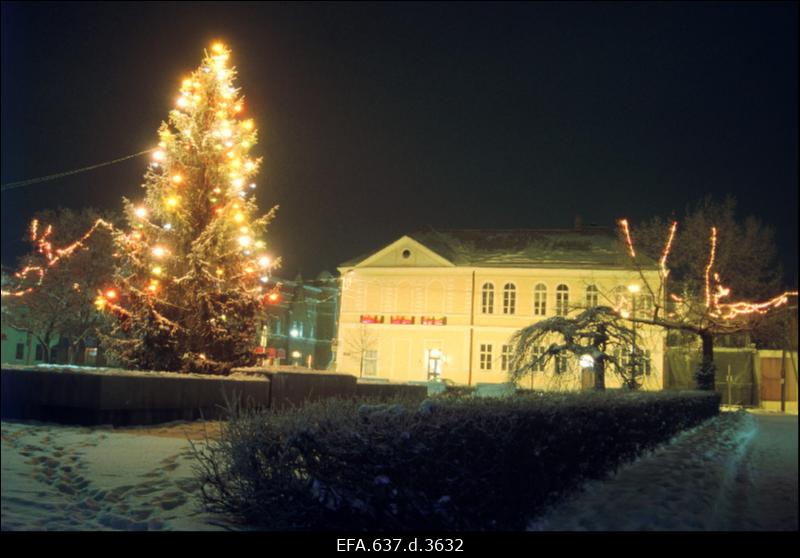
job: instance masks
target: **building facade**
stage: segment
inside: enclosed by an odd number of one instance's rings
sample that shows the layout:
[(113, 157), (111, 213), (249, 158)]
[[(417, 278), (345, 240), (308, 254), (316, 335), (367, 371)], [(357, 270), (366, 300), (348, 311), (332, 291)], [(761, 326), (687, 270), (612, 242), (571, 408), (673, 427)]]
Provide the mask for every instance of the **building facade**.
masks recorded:
[(330, 369), (333, 365), (335, 335), (339, 296), (338, 281), (329, 273), (323, 272), (315, 280), (305, 281), (299, 276), (293, 280), (274, 279), (267, 287), (269, 293), (266, 297), (255, 349), (256, 356), (261, 363), (271, 365), (291, 365), (317, 369)]
[[(649, 310), (653, 302), (638, 271), (631, 268), (626, 254), (612, 230), (594, 227), (586, 229), (548, 231), (536, 230), (496, 231), (463, 230), (433, 231), (405, 236), (376, 252), (342, 264), (340, 268), (342, 286), (336, 363), (336, 371), (392, 381), (448, 380), (458, 384), (506, 383), (512, 349), (508, 340), (517, 330), (543, 319), (559, 315), (572, 316), (588, 306), (607, 305), (635, 313)], [(572, 356), (553, 360), (541, 372), (524, 381), (522, 387), (537, 389), (575, 389), (592, 383)], [(664, 333), (659, 329), (639, 325), (638, 331), (645, 356), (643, 386), (648, 389), (663, 388)], [(643, 272), (649, 285), (659, 285), (658, 267), (653, 261)], [(621, 385), (617, 377), (609, 371), (605, 383), (610, 387)], [(616, 348), (623, 363), (630, 353), (628, 348)]]

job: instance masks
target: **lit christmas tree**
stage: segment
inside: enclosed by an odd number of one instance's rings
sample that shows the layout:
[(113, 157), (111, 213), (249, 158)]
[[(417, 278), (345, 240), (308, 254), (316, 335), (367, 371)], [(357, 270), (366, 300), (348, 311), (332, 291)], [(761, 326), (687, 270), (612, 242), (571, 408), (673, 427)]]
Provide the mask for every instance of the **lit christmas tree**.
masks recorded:
[(244, 117), (244, 99), (234, 85), (235, 69), (228, 66), (230, 50), (218, 42), (205, 57), (201, 67), (183, 80), (176, 105), (158, 131), (160, 141), (145, 176), (145, 198), (139, 203), (123, 200), (130, 231), (117, 233), (119, 265), (114, 284), (98, 294), (96, 306), (119, 316), (112, 338), (106, 340), (110, 355), (125, 365), (143, 369), (227, 373), (232, 366), (250, 364), (255, 335), (257, 313), (271, 269), (277, 264), (267, 253), (263, 235), (277, 208), (259, 217), (253, 180), (261, 161), (247, 155), (258, 139), (253, 120)]

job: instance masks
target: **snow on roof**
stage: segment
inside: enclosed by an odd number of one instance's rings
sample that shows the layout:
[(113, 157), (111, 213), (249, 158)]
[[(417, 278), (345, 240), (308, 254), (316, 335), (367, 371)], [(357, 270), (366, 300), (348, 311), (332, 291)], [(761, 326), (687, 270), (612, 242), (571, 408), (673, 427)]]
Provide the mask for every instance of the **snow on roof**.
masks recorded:
[[(578, 229), (513, 229), (509, 230), (467, 229), (428, 230), (407, 235), (414, 239), (457, 266), (497, 267), (596, 267), (631, 268), (631, 263), (625, 247), (618, 237), (614, 229), (589, 225)], [(644, 256), (636, 256), (644, 268), (657, 267), (657, 262)], [(342, 267), (356, 265), (370, 254), (343, 263)]]

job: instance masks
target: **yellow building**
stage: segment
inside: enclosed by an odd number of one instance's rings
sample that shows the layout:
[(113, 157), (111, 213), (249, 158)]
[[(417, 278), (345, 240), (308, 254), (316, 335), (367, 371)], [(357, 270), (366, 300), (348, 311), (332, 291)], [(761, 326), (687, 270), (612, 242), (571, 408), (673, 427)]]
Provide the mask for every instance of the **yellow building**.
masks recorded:
[[(405, 236), (374, 253), (346, 262), (340, 268), (342, 287), (336, 354), (336, 370), (358, 376), (401, 382), (439, 379), (469, 385), (506, 382), (510, 352), (509, 337), (516, 331), (536, 321), (558, 315), (573, 315), (588, 306), (623, 304), (628, 312), (647, 312), (653, 302), (638, 272), (631, 268), (627, 256), (612, 230), (593, 227), (570, 230), (461, 230), (433, 231)], [(577, 389), (593, 381), (582, 372), (573, 356), (559, 362), (551, 361), (543, 372), (523, 381), (522, 386), (540, 389)], [(644, 386), (649, 389), (663, 388), (664, 335), (660, 330), (639, 325), (638, 330), (649, 361), (645, 367)], [(643, 272), (650, 285), (658, 286), (658, 267), (653, 265)], [(608, 388), (621, 385), (610, 369), (605, 376)], [(569, 371), (565, 374), (553, 374), (556, 365)], [(632, 293), (636, 286), (642, 287), (638, 293)]]

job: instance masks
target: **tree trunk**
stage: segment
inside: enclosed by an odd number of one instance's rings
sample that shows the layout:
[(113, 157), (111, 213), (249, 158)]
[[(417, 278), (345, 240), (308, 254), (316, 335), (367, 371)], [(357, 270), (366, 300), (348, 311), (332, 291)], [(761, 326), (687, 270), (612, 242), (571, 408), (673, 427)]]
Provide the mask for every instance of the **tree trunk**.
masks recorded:
[(707, 330), (703, 330), (700, 334), (702, 345), (702, 358), (700, 368), (696, 374), (697, 388), (702, 390), (715, 391), (715, 368), (713, 352), (713, 334)]
[(595, 390), (601, 391), (605, 391), (605, 362), (603, 358), (597, 358), (594, 363), (595, 383)]

